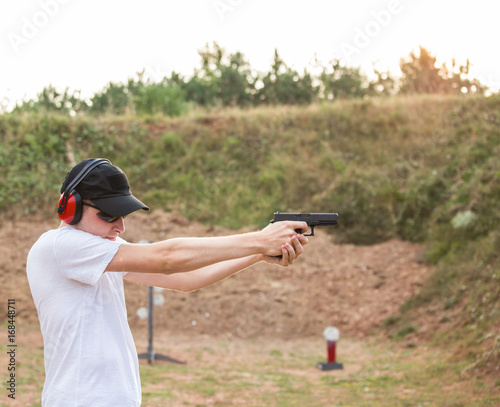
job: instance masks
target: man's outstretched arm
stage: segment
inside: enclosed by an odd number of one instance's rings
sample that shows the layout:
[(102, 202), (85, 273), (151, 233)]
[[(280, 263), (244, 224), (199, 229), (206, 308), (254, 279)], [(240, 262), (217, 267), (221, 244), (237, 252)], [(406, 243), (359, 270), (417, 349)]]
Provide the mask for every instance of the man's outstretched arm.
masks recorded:
[(122, 244), (107, 267), (105, 271), (126, 271), (130, 273), (158, 273), (168, 275), (174, 273), (187, 272), (203, 268), (210, 265), (228, 260), (237, 259), (253, 255), (276, 256), (282, 255), (282, 247), (287, 243), (292, 243), (292, 238), (297, 235), (297, 231), (305, 232), (307, 228), (306, 222), (280, 222), (270, 225), (258, 232), (220, 237), (196, 238), (175, 238), (148, 245), (134, 244)]
[(261, 261), (265, 261), (286, 267), (294, 262), (303, 253), (303, 245), (307, 244), (307, 238), (301, 235), (292, 238), (292, 244), (283, 245), (281, 257), (273, 257), (262, 255), (253, 255), (242, 258), (229, 260), (221, 262), (195, 270), (183, 273), (175, 273), (170, 275), (141, 273), (129, 273), (124, 276), (124, 279), (132, 282), (184, 292), (190, 292), (210, 285), (220, 281)]

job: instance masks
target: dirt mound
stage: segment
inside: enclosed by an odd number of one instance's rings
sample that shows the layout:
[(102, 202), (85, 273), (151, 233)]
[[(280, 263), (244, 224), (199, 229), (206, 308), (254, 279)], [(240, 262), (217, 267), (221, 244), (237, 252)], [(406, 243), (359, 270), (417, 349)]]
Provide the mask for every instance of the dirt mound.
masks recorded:
[[(259, 264), (219, 283), (193, 293), (163, 291), (164, 305), (155, 307), (155, 329), (179, 333), (246, 338), (261, 336), (288, 338), (321, 334), (324, 328), (331, 325), (338, 327), (344, 336), (365, 337), (386, 318), (397, 311), (400, 305), (418, 291), (429, 272), (428, 266), (419, 262), (423, 248), (417, 245), (395, 240), (372, 246), (338, 245), (332, 242), (331, 236), (317, 229), (315, 237), (311, 237), (305, 253), (292, 267), (285, 268), (264, 264)], [(30, 247), (44, 231), (58, 226), (57, 220), (45, 221), (35, 218), (3, 222), (0, 232), (0, 288), (3, 298), (16, 298), (18, 318), (26, 322), (37, 322), (36, 312), (30, 293), (25, 271), (26, 257)], [(137, 213), (127, 218), (127, 230), (122, 237), (131, 242), (143, 240), (156, 241), (179, 236), (213, 236), (235, 233), (219, 227), (209, 227), (189, 221), (181, 216), (157, 211), (151, 214)], [(146, 330), (148, 320), (141, 320), (137, 315), (138, 308), (148, 306), (147, 287), (126, 283), (125, 287), (129, 321), (133, 330)]]

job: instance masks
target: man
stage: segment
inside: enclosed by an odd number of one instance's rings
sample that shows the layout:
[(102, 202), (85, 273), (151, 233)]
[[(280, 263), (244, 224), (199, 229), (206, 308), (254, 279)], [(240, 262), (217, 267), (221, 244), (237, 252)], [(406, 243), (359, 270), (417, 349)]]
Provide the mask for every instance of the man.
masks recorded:
[(129, 244), (118, 236), (125, 231), (125, 216), (139, 209), (146, 210), (150, 209), (131, 194), (128, 180), (123, 171), (105, 159), (88, 159), (77, 164), (67, 175), (62, 185), (58, 212), (61, 222), (59, 228), (44, 233), (30, 250), (27, 263), (27, 273), (31, 291), (37, 310), (44, 342), (44, 353), (46, 378), (42, 395), (42, 405), (49, 407), (87, 406), (92, 407), (116, 407), (140, 406), (141, 394), (137, 354), (128, 323), (124, 299), (123, 280), (181, 291), (192, 291), (217, 282), (260, 261), (289, 266), (302, 252), (308, 239), (295, 231), (307, 231), (305, 222), (280, 222), (272, 224), (259, 232), (211, 238), (175, 238), (148, 245)]

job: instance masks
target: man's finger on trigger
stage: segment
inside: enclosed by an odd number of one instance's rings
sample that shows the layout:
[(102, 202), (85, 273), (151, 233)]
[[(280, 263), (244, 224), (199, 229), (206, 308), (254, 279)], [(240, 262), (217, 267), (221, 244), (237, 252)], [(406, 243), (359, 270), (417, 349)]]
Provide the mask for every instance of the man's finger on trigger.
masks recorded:
[(299, 231), (300, 229), (300, 233), (306, 233), (308, 230), (308, 226), (306, 222), (300, 221), (294, 221), (292, 224), (295, 231)]

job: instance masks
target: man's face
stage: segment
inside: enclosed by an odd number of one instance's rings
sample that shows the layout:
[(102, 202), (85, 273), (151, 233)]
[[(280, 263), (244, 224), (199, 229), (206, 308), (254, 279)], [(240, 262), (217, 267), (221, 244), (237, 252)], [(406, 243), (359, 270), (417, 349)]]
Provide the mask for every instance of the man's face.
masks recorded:
[(109, 240), (115, 241), (119, 234), (123, 233), (125, 229), (124, 217), (120, 217), (116, 222), (109, 223), (97, 216), (99, 210), (88, 206), (84, 206), (81, 220), (75, 227), (75, 228)]

